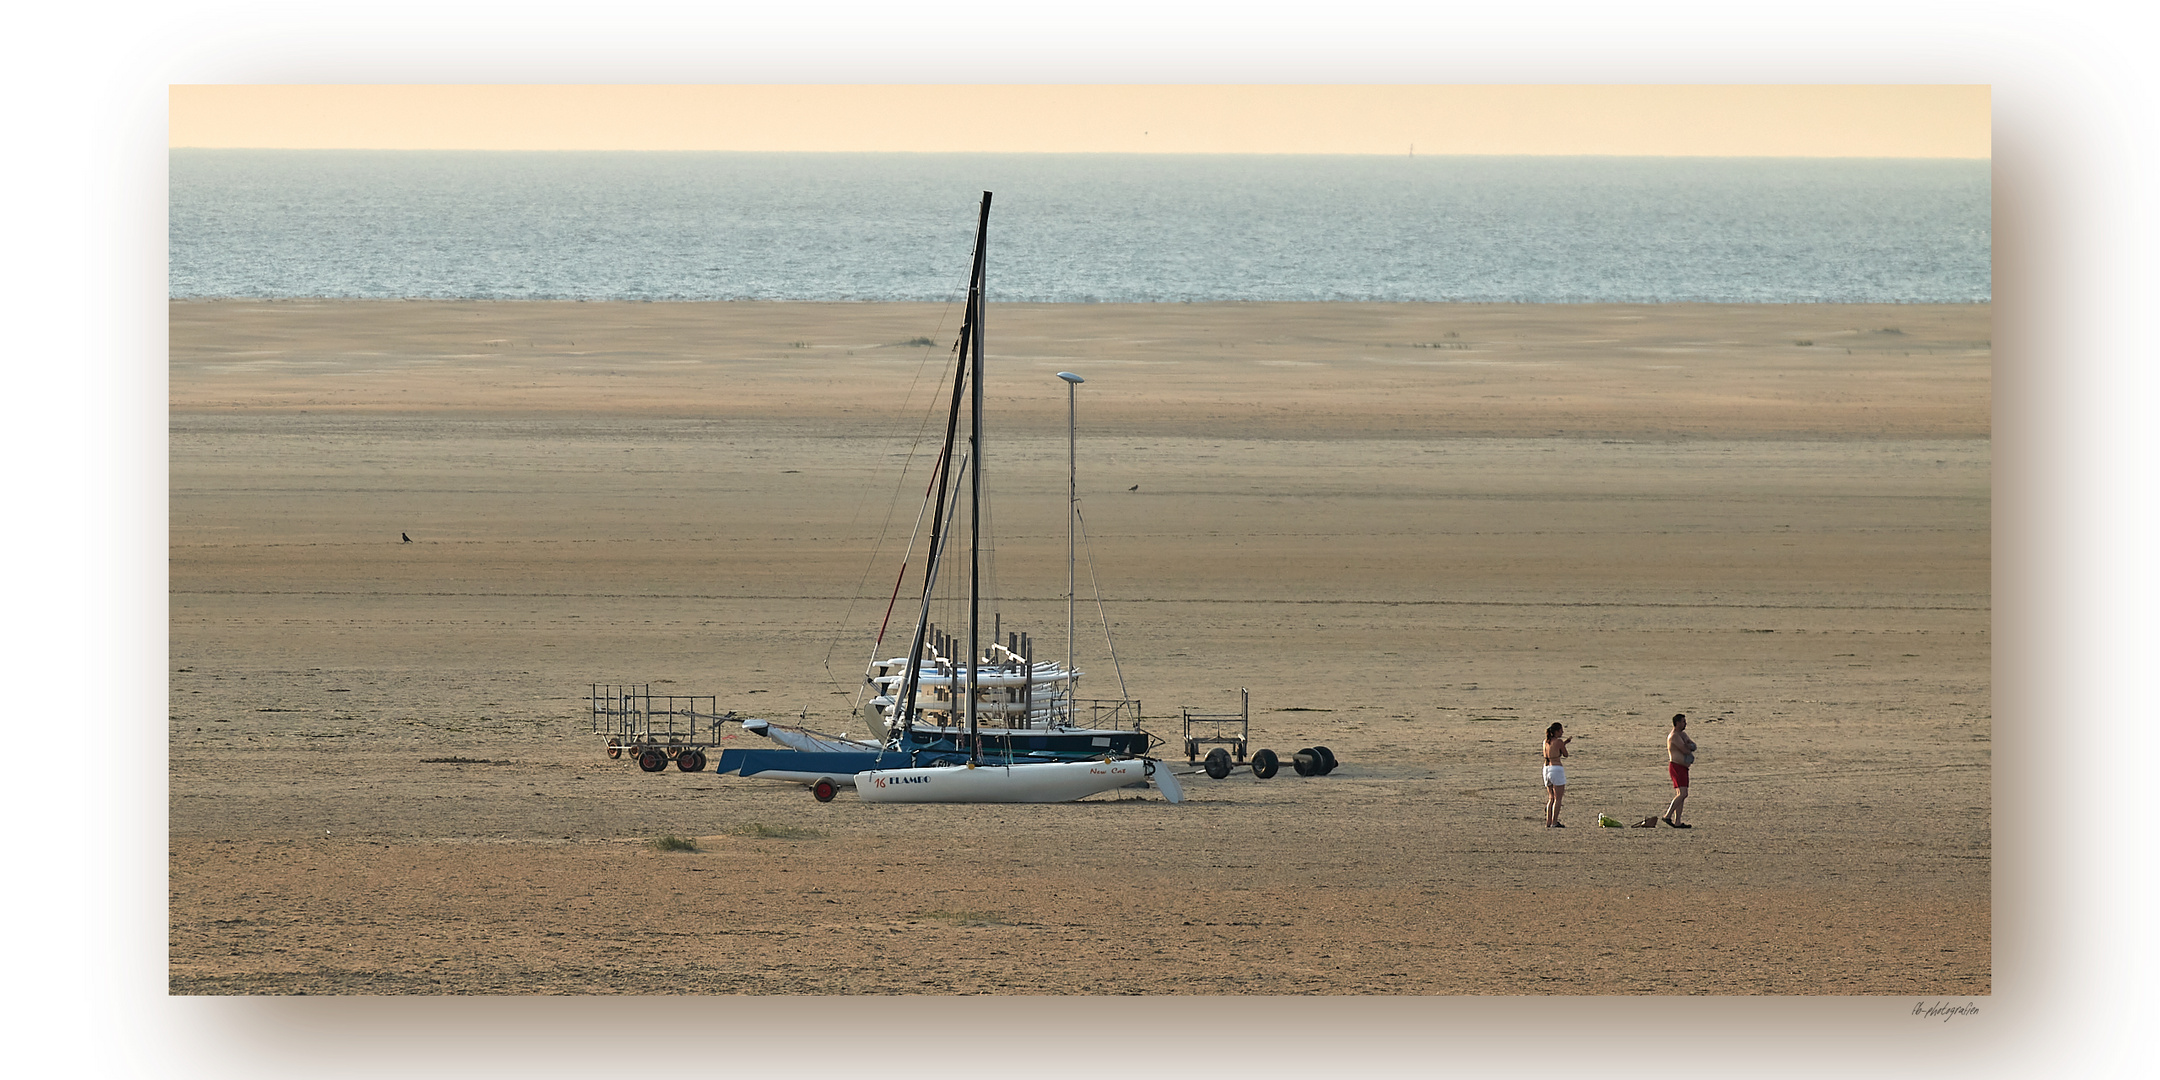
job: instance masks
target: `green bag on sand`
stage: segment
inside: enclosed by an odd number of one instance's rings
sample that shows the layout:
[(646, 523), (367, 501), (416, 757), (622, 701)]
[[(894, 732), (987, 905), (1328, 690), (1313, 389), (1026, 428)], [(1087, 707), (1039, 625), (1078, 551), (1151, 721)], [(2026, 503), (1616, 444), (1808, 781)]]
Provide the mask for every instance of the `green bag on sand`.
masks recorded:
[(1600, 813), (1597, 819), (1598, 824), (1603, 827), (1619, 828), (1625, 827), (1623, 823), (1608, 814)]

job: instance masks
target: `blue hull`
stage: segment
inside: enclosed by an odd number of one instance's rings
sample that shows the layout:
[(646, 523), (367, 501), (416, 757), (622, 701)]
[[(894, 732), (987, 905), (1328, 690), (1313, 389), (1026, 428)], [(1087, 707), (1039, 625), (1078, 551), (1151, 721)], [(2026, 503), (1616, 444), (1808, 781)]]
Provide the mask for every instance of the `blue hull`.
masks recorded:
[(714, 768), (716, 773), (734, 773), (748, 778), (767, 772), (803, 773), (812, 772), (829, 774), (835, 780), (845, 779), (851, 781), (855, 773), (872, 769), (909, 767), (911, 755), (895, 752), (804, 752), (791, 749), (731, 748), (722, 751)]
[[(733, 748), (722, 750), (713, 770), (717, 773), (751, 777), (768, 772), (823, 774), (839, 780), (867, 770), (920, 767), (966, 763), (969, 755), (953, 745), (952, 739), (926, 739), (918, 732), (919, 749), (913, 753), (897, 751), (802, 751), (786, 748)], [(983, 760), (986, 764), (1065, 762), (1092, 760), (1108, 755), (1137, 756), (1147, 752), (1147, 736), (1140, 732), (1119, 733), (1108, 749), (1088, 744), (1027, 748), (1015, 745), (1009, 752), (1000, 741), (984, 747)], [(1056, 740), (1054, 736), (1014, 738), (1015, 744), (1038, 739)]]
[[(1112, 756), (1144, 756), (1150, 749), (1150, 738), (1145, 731), (1092, 731), (983, 737), (982, 760), (987, 763), (1056, 761), (1082, 761)], [(911, 745), (919, 753), (967, 756), (960, 738), (941, 732), (918, 730), (911, 733)]]

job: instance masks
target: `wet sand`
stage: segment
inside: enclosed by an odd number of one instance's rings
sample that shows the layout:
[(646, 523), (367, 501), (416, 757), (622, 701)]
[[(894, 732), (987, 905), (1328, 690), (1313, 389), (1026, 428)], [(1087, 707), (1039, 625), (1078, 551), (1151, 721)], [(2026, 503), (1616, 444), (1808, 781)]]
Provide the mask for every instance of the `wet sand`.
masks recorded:
[[(1136, 790), (1057, 807), (891, 807), (709, 773), (648, 775), (601, 754), (584, 709), (591, 682), (645, 682), (739, 711), (844, 727), (925, 478), (897, 467), (923, 431), (958, 313), (933, 305), (184, 302), (171, 305), (171, 990), (176, 993), (1984, 994), (1990, 991), (1990, 311), (1986, 306), (1004, 305), (991, 309), (991, 451), (1003, 623), (1063, 649), (1065, 370), (1081, 371), (1081, 500), (1117, 662), (1108, 659), (1085, 567), (1078, 658), (1098, 695), (1123, 684), (1173, 740), (1181, 707), (1220, 712), (1249, 687), (1255, 747), (1329, 746), (1343, 764), (1329, 777), (1188, 777), (1182, 806)], [(1633, 821), (1665, 805), (1661, 737), (1682, 710), (1703, 746), (1684, 831), (1593, 828), (1599, 811)], [(1537, 736), (1554, 719), (1576, 734), (1563, 830), (1544, 830)], [(659, 852), (645, 842), (665, 832), (698, 838), (701, 852)]]

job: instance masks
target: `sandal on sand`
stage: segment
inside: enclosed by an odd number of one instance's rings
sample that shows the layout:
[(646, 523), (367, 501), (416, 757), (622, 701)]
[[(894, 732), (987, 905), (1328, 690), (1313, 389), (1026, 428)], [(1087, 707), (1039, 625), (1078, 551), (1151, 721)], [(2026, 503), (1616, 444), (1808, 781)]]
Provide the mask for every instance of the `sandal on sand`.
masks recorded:
[(1668, 818), (1664, 818), (1665, 823), (1669, 826), (1678, 829), (1688, 829), (1693, 827), (1690, 825), (1673, 821)]
[(1551, 824), (1551, 827), (1558, 828), (1565, 828), (1564, 824), (1556, 821)]

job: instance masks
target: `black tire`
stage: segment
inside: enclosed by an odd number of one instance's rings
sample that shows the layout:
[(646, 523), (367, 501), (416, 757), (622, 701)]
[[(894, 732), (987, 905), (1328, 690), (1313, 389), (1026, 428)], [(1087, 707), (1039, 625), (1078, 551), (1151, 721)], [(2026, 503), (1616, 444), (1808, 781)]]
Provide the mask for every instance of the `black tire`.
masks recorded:
[(689, 773), (701, 772), (707, 763), (706, 758), (702, 751), (693, 748), (680, 752), (675, 759), (678, 770)]
[(1270, 749), (1263, 748), (1255, 753), (1252, 760), (1252, 769), (1256, 777), (1263, 780), (1271, 778), (1278, 772), (1279, 760), (1276, 754)]
[(640, 752), (637, 760), (641, 769), (646, 772), (653, 773), (664, 771), (668, 760), (666, 755), (660, 748), (645, 748)]
[(1337, 761), (1331, 750), (1324, 746), (1316, 746), (1314, 750), (1321, 760), (1322, 767), (1319, 775), (1326, 775), (1332, 773), (1337, 766)]
[(623, 753), (623, 746), (619, 737), (611, 736), (608, 740), (606, 751), (606, 756), (611, 759), (619, 759)]
[(821, 778), (812, 785), (812, 793), (818, 802), (831, 802), (837, 794), (837, 786), (830, 778)]
[(1293, 770), (1301, 777), (1312, 776), (1318, 771), (1319, 757), (1308, 747), (1299, 750), (1292, 758)]
[(1231, 770), (1230, 756), (1223, 747), (1215, 747), (1207, 755), (1203, 766), (1206, 775), (1213, 779), (1219, 780), (1227, 777)]

